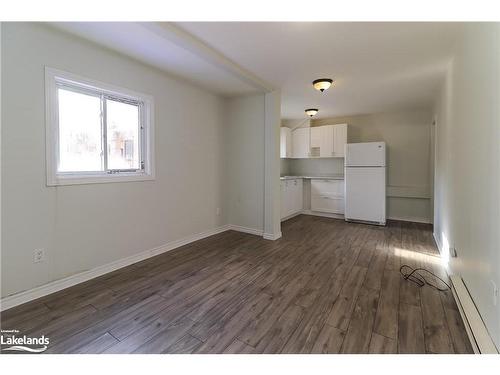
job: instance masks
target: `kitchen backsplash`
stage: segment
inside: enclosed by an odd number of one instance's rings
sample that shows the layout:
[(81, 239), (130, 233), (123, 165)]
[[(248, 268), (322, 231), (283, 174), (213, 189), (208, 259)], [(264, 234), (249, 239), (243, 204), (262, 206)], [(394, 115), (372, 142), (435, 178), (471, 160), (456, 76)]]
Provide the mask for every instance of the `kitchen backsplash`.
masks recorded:
[(344, 158), (326, 158), (322, 159), (318, 158), (319, 159), (281, 159), (281, 175), (319, 175), (344, 174)]
[(280, 161), (280, 175), (282, 176), (287, 175), (291, 175), (290, 170), (291, 172), (291, 161), (293, 160), (289, 159), (281, 158)]

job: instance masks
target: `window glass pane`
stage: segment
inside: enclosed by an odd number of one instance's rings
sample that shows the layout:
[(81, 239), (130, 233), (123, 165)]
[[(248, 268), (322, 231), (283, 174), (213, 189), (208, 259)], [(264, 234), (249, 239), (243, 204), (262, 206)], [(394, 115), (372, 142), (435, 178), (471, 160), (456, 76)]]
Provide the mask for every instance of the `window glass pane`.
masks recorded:
[(107, 115), (107, 136), (108, 158), (108, 169), (140, 169), (139, 140), (139, 106), (107, 99), (106, 105)]
[(101, 121), (100, 115), (101, 111), (100, 97), (75, 92), (61, 88), (58, 88), (59, 115), (59, 159), (58, 172), (102, 171), (102, 144)]

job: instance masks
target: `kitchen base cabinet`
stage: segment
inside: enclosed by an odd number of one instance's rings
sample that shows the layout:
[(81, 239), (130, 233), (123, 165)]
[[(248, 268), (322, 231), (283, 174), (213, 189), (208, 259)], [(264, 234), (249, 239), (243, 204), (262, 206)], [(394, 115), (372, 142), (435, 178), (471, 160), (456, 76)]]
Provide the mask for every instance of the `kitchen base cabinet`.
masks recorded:
[(285, 218), (297, 213), (301, 212), (303, 208), (303, 180), (299, 178), (295, 179), (289, 179), (281, 180), (280, 188), (281, 192), (281, 219)]
[(311, 211), (313, 211), (340, 214), (344, 214), (344, 180), (325, 180), (315, 179), (311, 181)]
[(347, 143), (347, 124), (342, 124), (338, 125), (334, 125), (333, 128), (334, 139), (333, 142), (333, 149), (332, 156), (337, 157), (345, 157), (345, 146)]
[(332, 213), (343, 214), (344, 212), (344, 199), (328, 195), (324, 195), (322, 196), (311, 196), (311, 209), (312, 211)]
[[(281, 194), (281, 219), (288, 218), (298, 213), (302, 212), (307, 214), (332, 217), (330, 214), (334, 214), (334, 218), (344, 214), (344, 180), (340, 179), (326, 179), (307, 177), (301, 178), (290, 178), (281, 180), (280, 184)], [(306, 201), (304, 201), (304, 194), (305, 193)]]

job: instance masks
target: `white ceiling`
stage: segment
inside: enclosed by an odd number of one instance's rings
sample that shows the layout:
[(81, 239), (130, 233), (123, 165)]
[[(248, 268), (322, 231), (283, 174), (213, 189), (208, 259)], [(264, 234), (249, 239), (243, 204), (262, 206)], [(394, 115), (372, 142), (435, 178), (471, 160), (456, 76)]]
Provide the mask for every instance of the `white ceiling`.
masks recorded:
[[(430, 106), (440, 80), (452, 55), (453, 43), (461, 25), (457, 23), (283, 23), (254, 23), (228, 22), (200, 23), (191, 22), (176, 24), (196, 36), (234, 61), (282, 91), (282, 117), (286, 119), (304, 118), (304, 108), (320, 108), (317, 118), (377, 112)], [(322, 94), (312, 89), (311, 83), (315, 78), (330, 77), (336, 80), (335, 86)]]
[(114, 50), (165, 71), (173, 75), (220, 95), (229, 96), (245, 94), (256, 92), (255, 88), (221, 67), (217, 66), (189, 50), (180, 46), (172, 40), (160, 34), (140, 23), (128, 22), (58, 22), (51, 24), (59, 29), (76, 35)]
[[(86, 22), (82, 23), (52, 23), (56, 27), (123, 53), (221, 95), (228, 96), (249, 94), (270, 86), (282, 89), (282, 117), (287, 120), (304, 118), (304, 108), (319, 107), (318, 118), (389, 111), (411, 108), (429, 107), (452, 54), (454, 40), (461, 27), (459, 23), (348, 23), (274, 22), (270, 23), (250, 22), (194, 22), (148, 24), (128, 22)], [(312, 88), (311, 81), (322, 76), (335, 79), (335, 86), (322, 94)], [(158, 28), (175, 28), (185, 34), (178, 38), (178, 32), (158, 32)]]

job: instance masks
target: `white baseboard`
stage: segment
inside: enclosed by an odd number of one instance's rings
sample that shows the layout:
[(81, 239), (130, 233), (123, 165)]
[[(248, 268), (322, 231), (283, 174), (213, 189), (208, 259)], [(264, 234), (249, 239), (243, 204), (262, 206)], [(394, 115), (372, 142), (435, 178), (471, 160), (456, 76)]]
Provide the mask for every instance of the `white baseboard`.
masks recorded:
[(437, 246), (438, 250), (442, 257), (443, 253), (442, 244), (439, 238), (433, 230), (433, 237)]
[(251, 234), (259, 236), (263, 236), (263, 230), (256, 229), (248, 227), (239, 226), (237, 225), (230, 224), (228, 225), (227, 226), (227, 230), (232, 230), (245, 233)]
[(179, 240), (173, 241), (161, 246), (141, 252), (137, 254), (85, 271), (79, 273), (62, 279), (56, 280), (35, 288), (4, 297), (0, 301), (0, 311), (2, 311), (56, 292), (78, 284), (114, 271), (157, 255), (164, 253), (179, 247), (210, 236), (232, 229), (231, 225), (225, 225), (220, 227), (202, 232)]
[[(284, 221), (299, 215), (302, 214), (316, 216), (332, 218), (341, 219), (345, 219), (344, 215), (340, 214), (328, 213), (313, 211), (309, 209), (306, 209), (299, 212), (284, 218), (280, 221)], [(420, 223), (431, 224), (431, 220), (426, 218), (410, 217), (389, 217), (386, 219), (393, 220), (402, 221), (415, 222)]]
[(280, 231), (278, 234), (274, 234), (266, 233), (263, 234), (263, 238), (269, 240), (276, 240), (282, 237), (282, 233)]
[(344, 220), (345, 219), (344, 215), (340, 214), (330, 213), (326, 213), (309, 210), (304, 210), (300, 212), (302, 214), (314, 216), (324, 217), (331, 218), (340, 219)]
[[(169, 251), (204, 238), (230, 230), (233, 230), (260, 236), (263, 236), (263, 231), (251, 228), (228, 224), (223, 226), (209, 230), (177, 240), (155, 248), (147, 250), (131, 256), (100, 266), (94, 268), (65, 278), (53, 281), (35, 288), (4, 297), (0, 301), (0, 312), (56, 292), (103, 275), (149, 258)], [(279, 237), (273, 239), (281, 238), (281, 232)]]
[[(346, 218), (342, 214), (326, 213), (309, 210), (303, 210), (296, 214), (290, 216), (281, 220), (283, 221), (301, 214), (331, 218), (342, 219)], [(404, 221), (421, 223), (430, 224), (431, 222), (430, 220), (425, 218), (409, 217), (388, 217), (387, 219), (391, 220)]]
[(281, 221), (282, 222), (298, 216), (304, 213), (302, 212), (304, 211), (300, 211), (298, 212), (297, 212), (291, 215), (281, 218), (280, 222)]
[[(476, 354), (498, 354), (498, 352), (493, 341), (490, 336), (477, 308), (462, 278), (458, 275), (451, 275), (449, 266), (447, 263), (445, 266), (450, 278), (452, 286), (452, 293), (459, 310), (463, 322), (470, 342), (473, 349)], [(443, 255), (443, 246), (438, 235), (434, 232), (432, 233), (440, 254)]]
[(491, 337), (469, 292), (461, 277), (457, 275), (451, 275), (450, 278), (452, 282), (452, 292), (458, 307), (473, 349), (475, 353), (484, 354), (498, 354), (498, 351)]
[(323, 217), (340, 219), (344, 220), (344, 215), (331, 213), (326, 213), (313, 211), (306, 209), (308, 210), (303, 210), (288, 216), (281, 219), (281, 222), (285, 221), (298, 216), (301, 215), (307, 215)]
[(261, 236), (265, 239), (270, 240), (276, 240), (282, 237), (282, 233), (280, 232), (277, 234), (264, 233), (264, 231), (262, 230), (246, 227), (234, 225), (230, 224), (229, 226), (228, 224), (228, 229), (250, 234), (254, 235)]
[(386, 218), (389, 220), (404, 221), (411, 222), (428, 224), (432, 224), (431, 220), (427, 218), (411, 217), (397, 217), (391, 216)]

